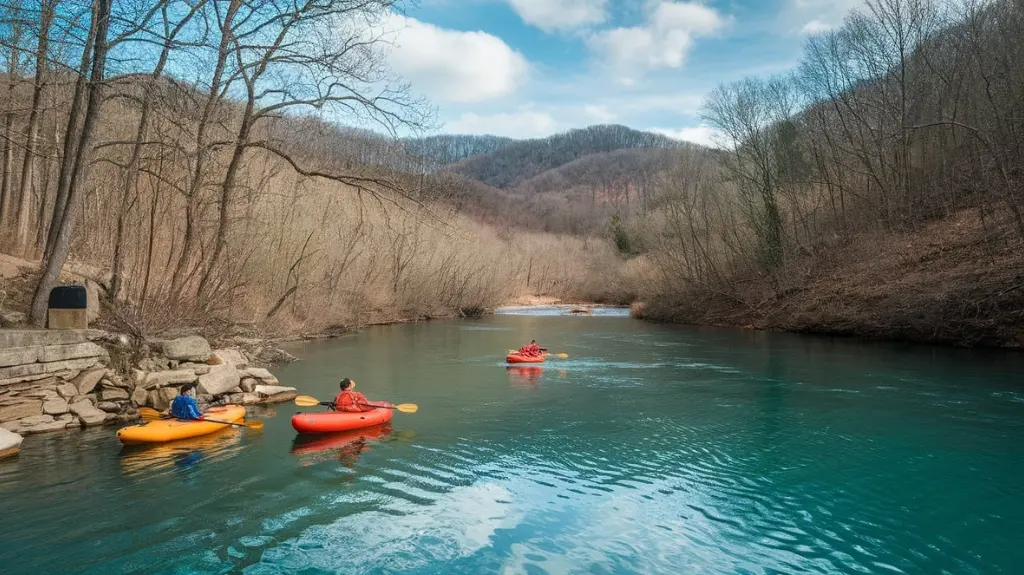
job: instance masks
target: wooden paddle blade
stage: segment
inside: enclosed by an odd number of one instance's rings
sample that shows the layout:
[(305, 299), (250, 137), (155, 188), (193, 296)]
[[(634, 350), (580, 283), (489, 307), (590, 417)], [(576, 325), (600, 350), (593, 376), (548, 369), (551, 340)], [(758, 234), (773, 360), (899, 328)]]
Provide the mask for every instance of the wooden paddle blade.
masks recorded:
[(311, 407), (318, 406), (322, 403), (318, 399), (308, 396), (297, 396), (294, 401), (296, 405), (304, 407)]
[(400, 404), (395, 406), (397, 410), (403, 413), (416, 413), (418, 410), (418, 404), (407, 403), (405, 404)]
[(568, 354), (564, 353), (560, 353), (558, 354), (553, 354), (555, 358), (556, 357), (562, 359), (566, 359), (568, 358)]
[(258, 420), (251, 421), (244, 421), (240, 423), (251, 429), (256, 430), (262, 430), (264, 426), (263, 422)]

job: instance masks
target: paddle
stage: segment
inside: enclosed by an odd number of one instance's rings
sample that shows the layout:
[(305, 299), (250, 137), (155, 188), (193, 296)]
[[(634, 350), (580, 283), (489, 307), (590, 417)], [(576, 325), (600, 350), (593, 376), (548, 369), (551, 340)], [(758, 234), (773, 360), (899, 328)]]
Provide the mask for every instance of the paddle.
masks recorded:
[[(173, 416), (164, 415), (155, 409), (144, 407), (139, 409), (139, 414), (143, 421), (148, 422), (163, 419), (171, 419)], [(253, 429), (262, 429), (264, 425), (262, 421), (246, 421), (239, 423), (235, 423), (205, 418), (201, 421), (207, 422), (242, 427)]]
[[(542, 351), (546, 357), (552, 357), (562, 359), (568, 359), (568, 353), (560, 353), (556, 354), (552, 353), (548, 353), (547, 351), (542, 348)], [(509, 355), (519, 355), (519, 350), (509, 350)]]
[[(295, 400), (296, 405), (304, 407), (325, 406), (332, 407), (334, 402), (322, 402), (310, 396), (297, 396)], [(401, 404), (393, 406), (387, 406), (368, 403), (366, 405), (370, 407), (396, 409), (403, 413), (416, 413), (418, 410), (418, 405), (410, 403)]]

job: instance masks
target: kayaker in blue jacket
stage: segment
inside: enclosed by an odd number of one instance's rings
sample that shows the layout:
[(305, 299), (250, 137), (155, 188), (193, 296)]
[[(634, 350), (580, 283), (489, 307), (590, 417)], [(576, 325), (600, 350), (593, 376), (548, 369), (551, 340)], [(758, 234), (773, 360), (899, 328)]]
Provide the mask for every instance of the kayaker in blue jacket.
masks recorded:
[(187, 420), (202, 420), (203, 418), (196, 401), (194, 397), (196, 393), (196, 387), (194, 383), (184, 384), (180, 390), (180, 395), (174, 398), (170, 409), (171, 415), (178, 419)]

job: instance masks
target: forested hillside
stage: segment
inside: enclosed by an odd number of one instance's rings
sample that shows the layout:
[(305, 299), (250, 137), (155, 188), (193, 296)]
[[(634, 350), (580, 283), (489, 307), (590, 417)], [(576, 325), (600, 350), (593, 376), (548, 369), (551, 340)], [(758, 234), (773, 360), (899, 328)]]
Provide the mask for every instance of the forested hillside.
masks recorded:
[(680, 164), (663, 190), (661, 206), (632, 231), (643, 237), (662, 280), (647, 294), (645, 315), (688, 322), (740, 324), (776, 328), (972, 344), (1024, 345), (1024, 39), (1024, 4), (1010, 0), (969, 3), (966, 7), (928, 0), (871, 0), (853, 12), (840, 29), (809, 38), (801, 66), (793, 74), (721, 84), (704, 102), (704, 120), (735, 144), (713, 168)]
[(31, 309), (37, 323), (45, 316), (46, 295), (70, 258), (106, 269), (107, 321), (135, 331), (157, 331), (181, 322), (241, 324), (286, 333), (400, 318), (481, 312), (522, 294), (637, 304), (637, 315), (679, 321), (994, 345), (1024, 345), (1024, 8), (1014, 0), (995, 0), (956, 6), (935, 0), (869, 0), (835, 30), (808, 38), (801, 65), (790, 74), (722, 84), (705, 99), (703, 119), (730, 147), (714, 150), (619, 126), (597, 126), (535, 140), (446, 135), (406, 141), (396, 135), (431, 125), (430, 106), (390, 80), (381, 45), (357, 43), (367, 22), (387, 15), (391, 1), (226, 3), (155, 0), (128, 4), (45, 0), (0, 8), (6, 34), (0, 46), (3, 137), (0, 141), (0, 251), (38, 261), (30, 279), (0, 279), (0, 306)]
[(469, 157), (448, 169), (496, 188), (511, 188), (522, 182), (549, 170), (557, 168), (587, 155), (625, 149), (676, 148), (680, 143), (661, 135), (633, 130), (624, 126), (604, 125), (570, 131), (542, 139), (515, 141), (487, 154)]
[[(241, 323), (266, 332), (290, 333), (377, 321), (483, 311), (524, 292), (601, 297), (602, 286), (590, 284), (588, 268), (606, 267), (616, 259), (610, 243), (496, 230), (452, 211), (460, 191), (452, 174), (429, 174), (429, 166), (393, 136), (400, 129), (417, 129), (430, 123), (430, 108), (401, 85), (389, 83), (383, 40), (364, 40), (365, 26), (389, 15), (392, 1), (192, 2), (161, 0), (126, 3), (46, 0), (0, 6), (4, 34), (0, 58), (6, 67), (0, 91), (4, 135), (0, 145), (0, 251), (40, 262), (17, 278), (5, 266), (0, 282), (0, 307), (28, 312), (35, 324), (44, 322), (47, 296), (69, 259), (101, 268), (107, 323), (137, 333), (157, 332), (178, 325)], [(381, 126), (391, 134), (338, 126)], [(330, 110), (330, 123), (316, 116)]]
[(604, 235), (613, 215), (627, 219), (647, 208), (654, 188), (666, 170), (681, 160), (701, 151), (699, 146), (616, 125), (602, 125), (565, 132), (547, 138), (520, 140), (482, 136), (441, 136), (407, 141), (406, 149), (433, 173), (443, 172), (455, 175), (460, 185), (459, 207), (464, 211), (489, 222), (548, 232), (587, 235)]

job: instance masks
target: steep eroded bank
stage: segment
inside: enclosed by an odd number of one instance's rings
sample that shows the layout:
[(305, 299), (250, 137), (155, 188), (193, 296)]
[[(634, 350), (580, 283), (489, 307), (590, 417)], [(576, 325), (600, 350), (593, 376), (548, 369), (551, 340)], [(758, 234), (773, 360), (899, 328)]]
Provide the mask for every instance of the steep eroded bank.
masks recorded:
[(861, 236), (835, 252), (797, 259), (773, 276), (741, 278), (724, 290), (688, 289), (675, 296), (655, 295), (634, 308), (638, 317), (682, 323), (730, 326), (967, 346), (1024, 348), (1024, 247), (1017, 236), (986, 223), (976, 211), (964, 211), (931, 223), (914, 232), (889, 237)]

